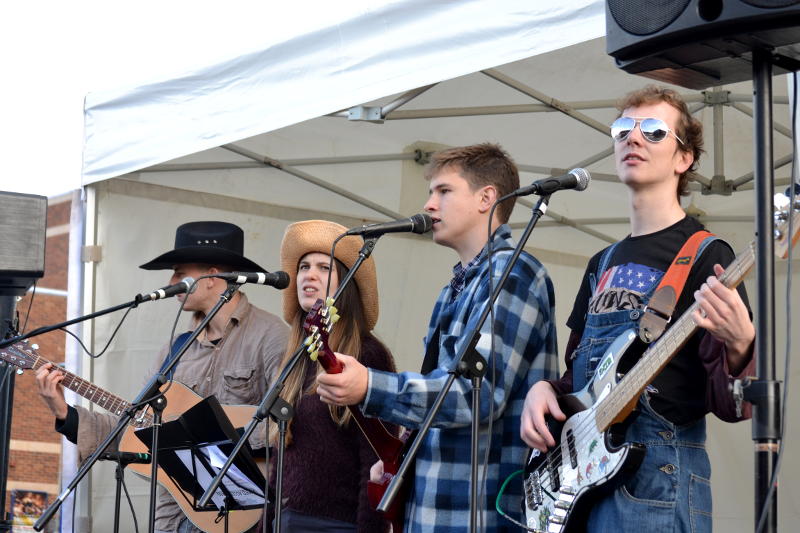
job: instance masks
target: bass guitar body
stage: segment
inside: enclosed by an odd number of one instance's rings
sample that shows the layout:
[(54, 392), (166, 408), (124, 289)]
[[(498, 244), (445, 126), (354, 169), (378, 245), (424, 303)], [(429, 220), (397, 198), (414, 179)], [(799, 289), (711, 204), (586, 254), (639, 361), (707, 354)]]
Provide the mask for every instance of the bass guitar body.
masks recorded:
[(621, 442), (625, 427), (633, 417), (604, 431), (598, 429), (598, 407), (618, 384), (618, 367), (623, 354), (637, 336), (630, 330), (618, 338), (603, 355), (592, 379), (582, 390), (559, 398), (559, 405), (568, 418), (562, 424), (551, 419), (548, 424), (557, 444), (544, 455), (536, 449), (529, 451), (524, 472), (524, 494), (523, 505), (527, 526), (535, 531), (543, 533), (563, 533), (582, 531), (592, 502), (617, 486), (624, 473), (637, 469), (644, 457), (645, 449), (641, 444)]

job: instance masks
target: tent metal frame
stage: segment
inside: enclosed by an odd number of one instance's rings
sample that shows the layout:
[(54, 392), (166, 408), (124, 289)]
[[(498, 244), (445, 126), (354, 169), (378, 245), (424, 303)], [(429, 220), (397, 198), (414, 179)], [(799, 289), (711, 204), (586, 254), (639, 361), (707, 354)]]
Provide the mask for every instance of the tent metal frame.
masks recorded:
[[(380, 124), (388, 120), (410, 120), (529, 113), (558, 112), (604, 135), (608, 135), (608, 126), (585, 114), (583, 110), (616, 108), (617, 100), (603, 99), (566, 102), (550, 96), (494, 68), (481, 71), (484, 75), (541, 103), (404, 110), (400, 108), (438, 84), (433, 84), (407, 91), (383, 105), (361, 105), (332, 113), (327, 116)], [(315, 185), (393, 219), (403, 219), (404, 215), (296, 167), (408, 161), (425, 164), (431, 153), (418, 150), (404, 153), (367, 154), (333, 157), (301, 158), (279, 160), (232, 143), (218, 147), (244, 158), (244, 160), (200, 163), (166, 163), (139, 170), (137, 173), (228, 170), (254, 168), (275, 169)], [(753, 171), (732, 179), (726, 179), (724, 171), (724, 108), (728, 107), (753, 118), (752, 95), (732, 93), (718, 86), (707, 91), (682, 95), (693, 114), (710, 107), (712, 112), (713, 177), (695, 174), (689, 189), (707, 195), (730, 195), (735, 192), (753, 189)], [(578, 219), (566, 217), (550, 209), (546, 214), (550, 220), (541, 222), (542, 227), (560, 226), (573, 228), (605, 242), (616, 242), (616, 238), (590, 227), (595, 225), (627, 224), (627, 220), (618, 217)], [(558, 175), (566, 173), (569, 169), (529, 164), (518, 164), (520, 171), (543, 175)], [(610, 147), (576, 162), (568, 168), (589, 166), (613, 155), (614, 148)], [(753, 216), (706, 216), (702, 213), (693, 213), (706, 222), (732, 222), (753, 221)], [(592, 171), (593, 180), (618, 184), (617, 175)], [(773, 168), (777, 170), (791, 163), (792, 154), (775, 159)], [(779, 134), (791, 139), (791, 129), (775, 122), (772, 129)], [(789, 104), (788, 96), (773, 97), (773, 104)], [(789, 177), (774, 180), (777, 186), (786, 185), (791, 181)], [(534, 203), (521, 198), (518, 203), (530, 209)]]

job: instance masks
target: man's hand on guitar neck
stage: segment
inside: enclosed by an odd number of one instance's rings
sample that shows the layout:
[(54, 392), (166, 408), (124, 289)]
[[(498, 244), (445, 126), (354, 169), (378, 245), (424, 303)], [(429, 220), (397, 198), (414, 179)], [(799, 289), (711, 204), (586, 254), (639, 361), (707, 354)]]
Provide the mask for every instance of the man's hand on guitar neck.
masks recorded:
[(557, 397), (553, 388), (547, 381), (539, 381), (532, 386), (526, 396), (521, 417), (521, 427), (520, 431), (521, 437), (527, 445), (543, 452), (556, 444), (554, 439), (547, 426), (545, 416), (549, 415), (559, 421), (566, 421), (566, 416), (561, 410), (558, 404)]
[(699, 306), (693, 313), (692, 318), (698, 326), (705, 329), (715, 337), (725, 343), (728, 366), (732, 375), (737, 375), (740, 370), (745, 367), (752, 353), (755, 330), (746, 308), (737, 290), (729, 288), (717, 279), (725, 271), (718, 263), (714, 268), (716, 276), (710, 276), (704, 284), (694, 294)]
[(369, 378), (368, 369), (353, 357), (335, 352), (336, 357), (344, 366), (342, 373), (322, 373), (317, 376), (317, 391), (321, 400), (325, 403), (344, 406), (351, 405), (356, 405), (362, 402), (366, 396)]
[(64, 378), (64, 373), (52, 364), (49, 363), (42, 366), (36, 373), (35, 377), (39, 394), (47, 406), (56, 418), (63, 421), (67, 417), (68, 411), (68, 405), (65, 400), (63, 388), (60, 383)]

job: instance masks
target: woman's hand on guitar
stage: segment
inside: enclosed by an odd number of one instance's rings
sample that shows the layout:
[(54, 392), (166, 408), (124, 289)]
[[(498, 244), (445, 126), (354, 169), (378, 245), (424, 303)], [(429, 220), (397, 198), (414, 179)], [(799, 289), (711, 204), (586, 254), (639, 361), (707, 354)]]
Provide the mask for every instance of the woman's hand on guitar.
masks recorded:
[(556, 443), (547, 426), (545, 416), (549, 415), (557, 420), (562, 421), (566, 419), (566, 415), (560, 409), (555, 392), (548, 381), (539, 381), (533, 385), (526, 395), (521, 418), (521, 437), (528, 446), (546, 452), (548, 447), (553, 447)]
[(45, 403), (57, 419), (62, 420), (66, 419), (68, 412), (68, 406), (64, 398), (63, 388), (60, 384), (64, 377), (64, 373), (52, 364), (49, 363), (42, 366), (37, 372), (35, 377), (39, 394)]

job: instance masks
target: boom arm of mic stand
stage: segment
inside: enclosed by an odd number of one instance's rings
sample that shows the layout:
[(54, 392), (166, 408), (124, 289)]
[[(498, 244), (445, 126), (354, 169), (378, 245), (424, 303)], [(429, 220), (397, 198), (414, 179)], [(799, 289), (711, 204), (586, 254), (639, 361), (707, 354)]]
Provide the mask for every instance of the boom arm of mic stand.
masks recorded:
[(89, 314), (78, 317), (59, 323), (53, 325), (40, 327), (22, 335), (0, 341), (0, 348), (4, 348), (11, 345), (26, 339), (58, 329), (80, 322), (98, 317), (121, 309), (137, 307), (140, 302), (137, 298), (128, 302), (114, 306)]
[[(163, 371), (152, 378), (124, 413), (116, 427), (112, 430), (84, 463), (68, 486), (46, 510), (33, 526), (36, 531), (41, 531), (67, 498), (110, 445), (128, 425), (143, 403), (152, 402), (154, 410), (162, 410), (165, 402), (159, 388), (167, 381), (167, 375), (172, 371), (188, 348), (224, 304), (238, 288), (240, 284), (228, 283), (228, 288), (220, 296), (219, 300), (186, 341)], [(155, 488), (158, 451), (154, 446), (151, 452), (152, 467), (151, 474), (150, 532), (153, 531), (154, 520)], [(82, 318), (92, 318), (121, 308), (122, 306), (117, 306)], [(153, 442), (157, 442), (158, 425), (153, 427)], [(63, 325), (68, 325), (78, 320), (73, 320)], [(135, 300), (126, 305), (134, 305)]]
[[(292, 407), (280, 398), (279, 394), (283, 390), (286, 380), (305, 352), (305, 346), (301, 345), (296, 351), (281, 373), (269, 389), (257, 408), (256, 412), (219, 471), (198, 501), (199, 507), (205, 507), (218, 488), (227, 472), (238, 454), (259, 423), (269, 415), (278, 420), (288, 421), (292, 414)], [(366, 239), (353, 266), (342, 279), (334, 296), (334, 302), (336, 302), (344, 289), (349, 283), (361, 265), (371, 254), (376, 244), (377, 238)]]
[[(509, 275), (537, 222), (546, 211), (550, 195), (541, 196), (533, 208), (533, 214), (520, 239), (491, 296), (489, 301), (482, 312), (474, 328), (469, 334), (467, 341), (457, 355), (455, 364), (442, 389), (436, 397), (417, 434), (411, 444), (397, 472), (389, 484), (377, 508), (381, 512), (387, 512), (398, 493), (405, 477), (415, 458), (421, 445), (442, 405), (455, 379), (467, 369), (471, 360), (476, 352), (475, 347), (480, 337), (480, 330), (489, 314)], [(477, 479), (475, 479), (476, 469), (473, 469), (472, 487), (476, 485)], [(512, 195), (498, 199), (498, 204)], [(471, 506), (476, 506), (477, 502), (471, 500)], [(479, 405), (473, 405), (473, 409), (480, 409)], [(473, 426), (473, 436), (478, 429)], [(473, 425), (479, 417), (473, 417)]]

